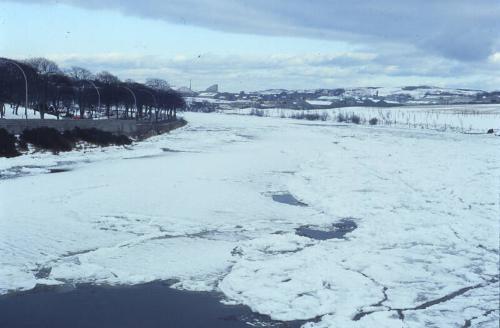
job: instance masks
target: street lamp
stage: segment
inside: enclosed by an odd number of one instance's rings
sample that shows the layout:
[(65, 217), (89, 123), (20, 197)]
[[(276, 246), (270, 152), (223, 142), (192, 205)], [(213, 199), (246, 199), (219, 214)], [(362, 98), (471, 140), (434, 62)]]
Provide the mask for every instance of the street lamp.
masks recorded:
[(134, 92), (129, 88), (125, 86), (122, 86), (123, 88), (127, 90), (132, 94), (134, 101), (134, 103), (136, 111), (137, 113), (137, 100)]
[(95, 89), (97, 93), (98, 97), (98, 110), (100, 110), (101, 104), (101, 96), (99, 91), (97, 87), (94, 82), (86, 80), (88, 81), (86, 82), (89, 82)]
[(12, 64), (16, 66), (21, 72), (24, 78), (25, 82), (25, 118), (28, 119), (28, 82), (27, 77), (24, 71), (21, 66), (16, 63), (15, 61), (3, 58), (0, 58), (0, 60), (3, 60), (4, 62)]
[(98, 104), (97, 108), (99, 112), (100, 111), (101, 103), (101, 96), (97, 86), (96, 87), (95, 83), (89, 80), (83, 80), (81, 81), (87, 82), (92, 85), (95, 90), (96, 90), (98, 97)]
[(157, 108), (156, 111), (158, 111), (158, 103), (154, 94), (148, 90), (141, 90), (151, 95), (155, 104), (156, 108)]

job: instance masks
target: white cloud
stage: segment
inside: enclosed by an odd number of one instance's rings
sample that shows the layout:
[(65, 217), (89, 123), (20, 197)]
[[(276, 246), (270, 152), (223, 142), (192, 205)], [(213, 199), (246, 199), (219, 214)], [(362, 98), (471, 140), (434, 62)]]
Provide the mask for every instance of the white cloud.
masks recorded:
[(106, 0), (27, 0), (22, 2), (45, 3), (60, 3), (94, 9), (108, 9), (122, 12), (128, 15), (165, 20), (170, 22), (204, 27), (220, 31), (272, 35), (296, 36), (345, 41), (367, 45), (384, 47), (384, 43), (391, 42), (415, 46), (429, 53), (435, 53), (450, 58), (467, 61), (476, 60), (485, 60), (493, 51), (497, 51), (500, 27), (500, 0), (446, 0), (434, 1), (412, 0), (315, 0), (311, 1), (295, 0), (169, 0)]
[[(57, 47), (54, 54), (38, 53), (56, 60), (63, 66), (77, 65), (87, 67), (93, 71), (108, 70), (124, 78), (140, 80), (152, 76), (162, 77), (177, 85), (188, 84), (190, 79), (201, 88), (217, 82), (226, 90), (271, 88), (275, 87), (300, 88), (331, 87), (365, 85), (392, 85), (425, 84), (454, 85), (459, 82), (470, 87), (490, 89), (498, 87), (498, 78), (493, 75), (500, 62), (500, 1), (496, 0), (404, 0), (250, 0), (143, 0), (139, 1), (125, 0), (25, 0), (15, 2), (47, 4), (63, 4), (95, 10), (102, 10), (101, 15), (111, 15), (118, 26), (122, 17), (117, 12), (136, 17), (166, 21), (186, 25), (188, 47), (177, 47), (180, 42), (165, 41), (165, 48), (146, 48), (152, 43), (161, 42), (161, 36), (169, 32), (170, 24), (158, 24), (146, 42), (142, 37), (148, 30), (138, 26), (138, 36), (129, 40), (132, 45), (140, 41), (141, 47), (121, 47), (127, 40), (111, 43), (115, 36), (105, 28), (94, 36), (99, 42), (100, 47), (82, 47), (80, 51), (112, 51), (112, 53), (95, 53), (87, 56), (63, 54), (72, 46)], [(239, 44), (258, 43), (261, 39), (264, 46), (255, 53), (250, 53), (254, 47), (238, 49)], [(191, 47), (192, 39), (204, 40), (205, 35), (208, 46), (199, 45), (201, 54), (194, 55), (199, 49)], [(126, 18), (123, 24), (131, 25), (140, 24), (150, 27), (144, 19)], [(219, 40), (217, 36), (231, 36), (230, 46)], [(266, 48), (274, 40), (280, 40), (276, 45)], [(39, 10), (40, 6), (23, 6), (23, 10), (32, 7)], [(215, 33), (206, 29), (216, 30), (230, 33)], [(248, 33), (244, 37), (233, 33)], [(41, 40), (48, 45), (53, 40)], [(138, 50), (139, 54), (127, 53)], [(157, 54), (169, 53), (166, 57)], [(71, 12), (82, 11), (71, 8)], [(258, 35), (272, 36), (264, 38)]]
[(477, 88), (483, 87), (489, 89), (494, 88), (495, 78), (491, 74), (491, 64), (482, 64), (473, 68), (458, 62), (449, 62), (435, 57), (409, 56), (395, 58), (388, 55), (358, 52), (324, 54), (306, 53), (298, 55), (283, 54), (259, 55), (228, 55), (206, 54), (199, 57), (179, 54), (168, 57), (122, 54), (117, 53), (80, 56), (75, 54), (47, 56), (65, 67), (76, 65), (86, 67), (94, 71), (109, 70), (123, 79), (131, 78), (141, 82), (149, 77), (161, 77), (178, 86), (187, 85), (191, 79), (195, 88), (202, 89), (214, 83), (220, 84), (222, 89), (228, 91), (253, 90), (272, 88), (309, 88), (359, 86), (395, 86), (417, 84), (456, 85), (457, 81), (461, 81), (468, 86), (467, 77), (472, 74)]
[(491, 62), (500, 64), (500, 52), (495, 52), (497, 53), (492, 54), (489, 59)]

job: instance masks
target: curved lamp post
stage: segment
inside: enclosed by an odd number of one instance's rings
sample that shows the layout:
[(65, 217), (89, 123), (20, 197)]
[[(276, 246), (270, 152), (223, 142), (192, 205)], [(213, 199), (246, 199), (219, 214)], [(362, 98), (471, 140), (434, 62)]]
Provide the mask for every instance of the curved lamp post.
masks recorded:
[(97, 93), (98, 97), (98, 110), (100, 110), (101, 104), (101, 96), (99, 91), (97, 87), (94, 82), (93, 82), (89, 80), (85, 80), (85, 81), (90, 83), (93, 86)]
[(156, 111), (158, 110), (158, 103), (154, 94), (148, 90), (140, 90), (143, 91), (151, 95), (155, 104), (156, 108), (157, 108)]
[(8, 59), (0, 58), (1, 61), (15, 65), (21, 72), (24, 78), (25, 82), (25, 118), (28, 119), (28, 112), (27, 114), (28, 108), (28, 84), (27, 77), (24, 71), (20, 65), (19, 65), (14, 61)]
[[(98, 98), (98, 104), (97, 108), (100, 109), (101, 105), (101, 96), (97, 86), (96, 87), (95, 83), (89, 80), (82, 79), (79, 81), (83, 82), (87, 82), (88, 83), (96, 90)], [(85, 87), (85, 85), (83, 85), (83, 90)]]
[(136, 112), (137, 112), (137, 100), (134, 92), (129, 88), (125, 86), (120, 86), (127, 90), (132, 94), (134, 100), (134, 104)]

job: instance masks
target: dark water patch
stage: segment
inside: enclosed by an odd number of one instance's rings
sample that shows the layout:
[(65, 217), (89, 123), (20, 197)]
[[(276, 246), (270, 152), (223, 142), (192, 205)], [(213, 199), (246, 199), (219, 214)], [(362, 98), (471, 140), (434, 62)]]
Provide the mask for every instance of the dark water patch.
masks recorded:
[(289, 174), (293, 175), (297, 172), (293, 171), (282, 171), (279, 173), (285, 174)]
[(296, 171), (286, 170), (282, 170), (284, 171), (271, 171), (274, 173), (280, 174), (295, 175), (296, 173)]
[(276, 194), (272, 195), (272, 199), (277, 202), (286, 204), (294, 206), (308, 206), (307, 204), (300, 201), (295, 198), (292, 194), (288, 193), (279, 193), (281, 194)]
[(353, 190), (353, 192), (366, 193), (370, 193), (375, 192), (375, 190), (370, 188), (361, 188), (363, 189), (359, 189)]
[(143, 159), (154, 158), (163, 157), (167, 156), (167, 153), (179, 153), (190, 152), (188, 151), (176, 150), (168, 148), (160, 148), (162, 152), (161, 153), (145, 155), (130, 157), (123, 158), (128, 160), (133, 159)]
[(341, 239), (345, 237), (345, 235), (353, 231), (357, 228), (357, 224), (351, 219), (344, 219), (339, 222), (326, 227), (320, 227), (309, 225), (302, 226), (296, 229), (296, 235), (302, 236), (318, 240), (337, 239)]
[(179, 150), (168, 148), (164, 147), (166, 148), (162, 148), (160, 149), (164, 152), (179, 153), (200, 153), (200, 151), (186, 150)]
[(256, 138), (256, 137), (252, 135), (242, 134), (238, 134), (237, 132), (236, 136), (240, 137), (247, 140), (255, 140)]
[(67, 172), (71, 171), (71, 169), (67, 168), (49, 168), (49, 172), (47, 173), (51, 174)]
[(141, 156), (130, 157), (126, 157), (123, 159), (128, 160), (145, 159), (147, 159), (163, 157), (166, 155), (162, 153), (158, 153), (160, 154), (141, 155)]
[(178, 152), (182, 152), (182, 151), (169, 148), (164, 147), (166, 148), (162, 148), (160, 149), (164, 152), (175, 152), (173, 153)]
[(75, 289), (61, 288), (38, 288), (33, 291), (0, 296), (0, 327), (18, 328), (22, 327), (83, 328), (105, 327), (110, 328), (144, 328), (171, 327), (180, 328), (187, 327), (191, 328), (206, 327), (248, 327), (257, 325), (261, 327), (299, 327), (305, 322), (281, 322), (272, 320), (266, 316), (253, 313), (248, 307), (241, 305), (225, 305), (220, 302), (220, 295), (214, 293), (181, 291), (169, 288), (169, 282), (154, 282), (146, 284), (131, 286), (114, 286), (77, 285)]
[(75, 165), (79, 163), (90, 163), (90, 160), (83, 160), (79, 162), (73, 161), (57, 161), (56, 164), (49, 167), (47, 166), (32, 165), (14, 166), (4, 170), (0, 172), (0, 180), (5, 179), (12, 179), (26, 176), (30, 176), (40, 174), (46, 174), (68, 172), (73, 170)]
[(471, 290), (474, 289), (485, 286), (482, 284), (477, 284), (477, 285), (465, 287), (441, 297), (424, 303), (414, 308), (414, 310), (422, 310), (440, 303), (446, 302)]
[(33, 165), (27, 165), (23, 166), (14, 166), (5, 170), (0, 173), (0, 180), (12, 179), (27, 176), (38, 174), (42, 174), (49, 173), (49, 169), (45, 167), (41, 166)]
[(65, 253), (62, 255), (60, 256), (63, 258), (71, 257), (79, 255), (81, 255), (92, 252), (97, 250), (97, 248), (90, 248), (92, 249), (87, 249), (76, 251), (72, 251)]

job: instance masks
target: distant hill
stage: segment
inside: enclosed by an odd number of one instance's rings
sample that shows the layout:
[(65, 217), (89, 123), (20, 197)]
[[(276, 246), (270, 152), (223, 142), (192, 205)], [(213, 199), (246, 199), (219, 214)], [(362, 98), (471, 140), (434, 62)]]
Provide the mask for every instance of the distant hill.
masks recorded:
[(422, 85), (420, 86), (386, 87), (366, 87), (323, 89), (297, 90), (273, 89), (244, 93), (221, 93), (212, 88), (213, 92), (199, 92), (188, 99), (188, 103), (193, 104), (200, 108), (205, 108), (209, 102), (212, 109), (220, 108), (220, 109), (252, 107), (261, 108), (319, 109), (337, 107), (360, 106), (378, 107), (424, 105), (478, 104), (500, 104), (500, 91), (489, 92), (480, 90), (457, 88), (444, 88), (432, 86)]

